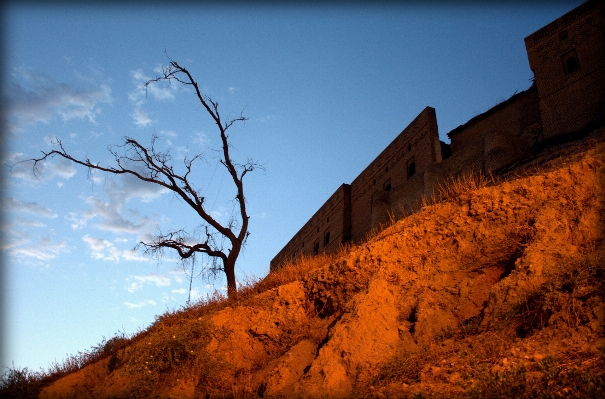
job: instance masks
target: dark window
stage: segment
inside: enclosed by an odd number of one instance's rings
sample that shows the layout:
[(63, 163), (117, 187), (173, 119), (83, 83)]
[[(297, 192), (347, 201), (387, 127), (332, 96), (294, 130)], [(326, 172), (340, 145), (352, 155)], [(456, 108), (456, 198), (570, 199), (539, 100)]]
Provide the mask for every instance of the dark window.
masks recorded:
[(407, 150), (408, 152), (411, 151), (411, 145), (408, 145)]
[(560, 40), (563, 41), (567, 39), (568, 37), (567, 31), (565, 30), (562, 32), (561, 32), (559, 36), (560, 36)]
[(385, 172), (386, 171), (388, 174), (389, 169), (387, 165)]
[(579, 69), (579, 65), (577, 60), (574, 56), (567, 58), (565, 62), (567, 73), (572, 73), (578, 70)]
[(330, 218), (328, 216), (327, 221), (328, 224), (330, 222)]
[(302, 248), (304, 248), (304, 241), (302, 244)]
[(329, 244), (330, 240), (330, 233), (328, 230), (326, 233), (325, 231), (324, 238), (324, 247), (325, 247)]
[(407, 175), (408, 179), (415, 175), (416, 171), (416, 167), (415, 160), (413, 159), (409, 161), (407, 167)]
[(566, 74), (570, 74), (575, 72), (580, 69), (580, 66), (578, 60), (577, 54), (576, 54), (575, 50), (573, 50), (563, 55), (562, 59), (563, 63), (563, 67), (565, 71)]
[(374, 186), (375, 184), (376, 186), (377, 181), (375, 178), (373, 181)]
[(384, 187), (384, 191), (390, 191), (391, 189), (391, 183), (389, 182), (387, 183), (386, 183)]
[(314, 253), (316, 256), (319, 252), (319, 247), (320, 245), (318, 241), (314, 243)]

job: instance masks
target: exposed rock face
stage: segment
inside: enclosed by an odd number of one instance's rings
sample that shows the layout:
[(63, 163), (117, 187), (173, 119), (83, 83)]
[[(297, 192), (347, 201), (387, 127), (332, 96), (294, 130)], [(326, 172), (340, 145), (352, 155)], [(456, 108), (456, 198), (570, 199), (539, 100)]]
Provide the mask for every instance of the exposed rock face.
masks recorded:
[[(524, 366), (536, 379), (549, 378), (543, 366), (547, 360), (559, 364), (580, 364), (603, 373), (603, 363), (598, 347), (605, 345), (605, 312), (602, 276), (605, 253), (605, 167), (605, 140), (603, 132), (582, 142), (562, 148), (563, 157), (526, 172), (521, 177), (495, 185), (470, 189), (460, 188), (447, 201), (427, 206), (321, 267), (309, 271), (304, 278), (272, 289), (236, 305), (159, 325), (119, 354), (118, 366), (109, 372), (107, 359), (55, 382), (42, 392), (41, 398), (180, 397), (285, 397), (289, 398), (402, 397), (415, 393), (456, 396), (477, 388), (487, 376)], [(148, 372), (158, 376), (150, 380), (135, 367), (146, 340), (160, 353), (169, 353), (167, 364)], [(172, 344), (152, 337), (161, 334), (175, 338)]]

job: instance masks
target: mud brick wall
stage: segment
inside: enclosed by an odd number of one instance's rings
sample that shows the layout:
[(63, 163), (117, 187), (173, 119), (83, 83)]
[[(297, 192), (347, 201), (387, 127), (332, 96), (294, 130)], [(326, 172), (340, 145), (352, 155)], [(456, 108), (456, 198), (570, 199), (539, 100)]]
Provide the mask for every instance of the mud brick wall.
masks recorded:
[(525, 155), (525, 151), (534, 143), (530, 133), (541, 123), (539, 100), (536, 87), (532, 86), (528, 90), (518, 93), (484, 113), (475, 117), (449, 133), (453, 157), (448, 166), (453, 169), (448, 174), (457, 175), (463, 170), (488, 173), (506, 165), (511, 164)]
[(350, 201), (351, 186), (347, 184), (342, 184), (335, 192), (294, 236), (274, 258), (270, 263), (270, 269), (273, 270), (281, 263), (286, 260), (293, 260), (302, 254), (309, 255), (313, 255), (317, 252), (333, 252), (339, 249), (341, 244), (349, 241), (351, 228)]
[(398, 219), (410, 213), (418, 208), (424, 191), (424, 178), (425, 173), (420, 173), (410, 178), (407, 182), (387, 192), (379, 192), (374, 195), (373, 200), (371, 218), (371, 228), (377, 228), (388, 223), (391, 217)]
[(373, 197), (406, 184), (410, 178), (420, 175), (433, 163), (441, 161), (441, 150), (439, 140), (435, 109), (427, 106), (389, 145), (368, 167), (364, 169), (351, 185), (351, 213), (352, 219), (351, 238), (353, 242), (361, 242), (373, 226), (372, 221), (372, 215)]
[(588, 1), (527, 37), (525, 40), (530, 66), (534, 73), (539, 95), (544, 134), (544, 139), (567, 133), (581, 130), (590, 123), (605, 121), (605, 36), (604, 32), (605, 0)]

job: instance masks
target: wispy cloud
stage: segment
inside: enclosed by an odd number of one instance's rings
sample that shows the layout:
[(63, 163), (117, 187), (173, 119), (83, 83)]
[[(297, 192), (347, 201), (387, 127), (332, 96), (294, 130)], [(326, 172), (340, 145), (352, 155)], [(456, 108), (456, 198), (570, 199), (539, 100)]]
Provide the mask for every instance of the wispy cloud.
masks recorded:
[(8, 197), (3, 199), (5, 210), (16, 212), (24, 212), (32, 214), (39, 217), (52, 218), (56, 218), (59, 216), (50, 209), (42, 206), (35, 202), (31, 202), (21, 201), (11, 197)]
[[(87, 197), (84, 201), (92, 207), (82, 212), (70, 212), (67, 217), (74, 229), (82, 228), (90, 220), (98, 217), (102, 220), (95, 225), (96, 228), (117, 233), (143, 234), (154, 229), (156, 225), (155, 221), (130, 208), (125, 209), (127, 201), (136, 198), (144, 202), (150, 202), (168, 190), (160, 186), (142, 181), (130, 175), (126, 175), (114, 180), (108, 180), (105, 191), (110, 200), (105, 201), (97, 197)], [(128, 215), (127, 219), (123, 214)]]
[(120, 258), (121, 252), (114, 244), (105, 239), (95, 238), (86, 235), (82, 237), (83, 241), (87, 243), (91, 252), (91, 257), (95, 259), (106, 260), (112, 261), (119, 262)]
[(170, 278), (159, 274), (152, 273), (152, 274), (141, 276), (131, 276), (125, 280), (130, 283), (127, 288), (128, 292), (134, 292), (140, 290), (144, 285), (148, 284), (152, 284), (159, 287), (169, 286), (171, 282)]
[(141, 68), (130, 72), (131, 76), (133, 79), (135, 87), (129, 94), (129, 99), (134, 102), (137, 102), (145, 98), (150, 95), (157, 100), (166, 100), (174, 98), (175, 87), (167, 83), (161, 82), (153, 82), (146, 86), (146, 83), (154, 78), (145, 74)]
[(132, 115), (134, 124), (141, 127), (147, 126), (154, 122), (143, 108), (146, 99), (150, 96), (156, 100), (172, 100), (174, 96), (175, 87), (167, 82), (153, 82), (148, 85), (145, 84), (152, 79), (152, 77), (144, 73), (142, 69), (138, 69), (130, 72), (135, 88), (129, 92), (128, 98), (134, 105), (134, 110)]
[(146, 301), (141, 301), (137, 303), (125, 302), (124, 301), (124, 305), (130, 309), (134, 309), (144, 307), (142, 306), (150, 305), (154, 306), (158, 303), (152, 300), (148, 300)]
[(144, 111), (140, 106), (136, 106), (133, 115), (133, 118), (135, 125), (143, 127), (150, 125), (153, 122), (149, 117), (146, 111)]
[(149, 259), (141, 256), (133, 249), (118, 249), (115, 244), (106, 239), (100, 238), (95, 238), (88, 235), (83, 235), (82, 240), (87, 243), (93, 259), (97, 259), (102, 260), (118, 262), (122, 259), (128, 261), (148, 261)]
[(89, 81), (86, 88), (75, 88), (65, 83), (61, 83), (44, 74), (22, 67), (12, 70), (5, 94), (7, 101), (7, 114), (9, 131), (14, 132), (22, 131), (28, 126), (38, 123), (48, 123), (58, 117), (65, 121), (75, 118), (81, 119), (86, 118), (93, 123), (101, 110), (98, 104), (112, 102), (111, 89), (105, 85), (91, 85)]
[(24, 153), (12, 153), (2, 162), (13, 167), (10, 168), (10, 177), (21, 179), (31, 183), (37, 183), (43, 181), (50, 180), (56, 177), (64, 179), (68, 179), (72, 177), (76, 174), (76, 170), (71, 162), (62, 158), (51, 161), (45, 161), (37, 163), (35, 171), (33, 168), (33, 162), (25, 162), (19, 163), (24, 157)]
[(203, 132), (196, 132), (194, 137), (192, 141), (194, 141), (192, 142), (201, 146), (207, 147), (210, 142), (210, 140), (207, 135)]
[(46, 261), (54, 258), (61, 253), (68, 252), (66, 246), (67, 246), (65, 241), (54, 241), (49, 237), (42, 237), (33, 244), (26, 246), (13, 247), (10, 252), (12, 256), (18, 257), (21, 256), (32, 257), (41, 260)]
[(270, 121), (275, 119), (275, 116), (270, 114), (256, 119), (260, 122), (265, 122)]

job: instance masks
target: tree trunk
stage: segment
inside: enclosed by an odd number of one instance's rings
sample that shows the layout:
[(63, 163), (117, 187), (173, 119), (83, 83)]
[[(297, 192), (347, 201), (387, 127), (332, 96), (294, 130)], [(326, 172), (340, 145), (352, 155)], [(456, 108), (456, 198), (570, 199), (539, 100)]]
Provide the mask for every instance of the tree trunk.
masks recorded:
[(235, 265), (239, 252), (239, 248), (235, 244), (228, 256), (224, 265), (224, 269), (227, 280), (227, 290), (228, 298), (234, 298), (237, 294), (237, 289), (235, 273)]

